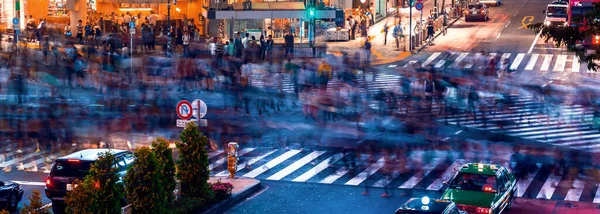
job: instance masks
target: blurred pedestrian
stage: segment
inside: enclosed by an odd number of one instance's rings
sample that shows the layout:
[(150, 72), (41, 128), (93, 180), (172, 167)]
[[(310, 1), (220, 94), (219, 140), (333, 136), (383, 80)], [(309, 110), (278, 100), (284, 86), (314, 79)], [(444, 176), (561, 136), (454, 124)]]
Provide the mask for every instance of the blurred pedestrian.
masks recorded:
[(294, 36), (293, 36), (291, 31), (288, 31), (288, 33), (285, 37), (284, 35), (285, 49), (285, 58), (292, 58), (294, 53)]
[(382, 32), (383, 32), (384, 38), (384, 45), (388, 44), (387, 43), (387, 37), (389, 29), (389, 28), (387, 21), (384, 25)]

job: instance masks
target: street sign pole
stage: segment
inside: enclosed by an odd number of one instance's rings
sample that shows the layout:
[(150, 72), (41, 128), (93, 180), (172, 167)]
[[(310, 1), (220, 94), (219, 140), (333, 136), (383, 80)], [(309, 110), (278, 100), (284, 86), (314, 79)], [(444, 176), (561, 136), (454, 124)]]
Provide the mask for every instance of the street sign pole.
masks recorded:
[(413, 46), (412, 29), (412, 4), (411, 4), (413, 0), (409, 0), (409, 51), (412, 52), (413, 50)]

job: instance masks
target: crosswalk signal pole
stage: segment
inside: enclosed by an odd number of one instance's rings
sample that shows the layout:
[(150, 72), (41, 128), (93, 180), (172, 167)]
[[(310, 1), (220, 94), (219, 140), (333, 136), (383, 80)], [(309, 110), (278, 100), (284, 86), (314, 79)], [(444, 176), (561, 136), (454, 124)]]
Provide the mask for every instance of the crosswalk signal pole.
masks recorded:
[(409, 52), (412, 52), (413, 50), (413, 45), (412, 28), (412, 5), (413, 7), (414, 0), (410, 0), (409, 5)]

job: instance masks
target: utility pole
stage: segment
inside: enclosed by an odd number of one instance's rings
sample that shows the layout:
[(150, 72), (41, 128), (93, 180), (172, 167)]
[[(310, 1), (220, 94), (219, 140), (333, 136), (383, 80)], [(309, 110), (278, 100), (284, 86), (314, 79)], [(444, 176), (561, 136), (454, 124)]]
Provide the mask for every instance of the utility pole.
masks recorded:
[[(171, 27), (170, 18), (171, 4), (171, 0), (167, 0), (167, 37), (168, 35), (167, 48), (166, 55), (167, 57), (171, 57), (172, 55), (172, 42)], [(175, 4), (176, 4), (176, 0), (175, 0)]]
[(414, 0), (410, 0), (409, 3), (409, 52), (412, 52), (413, 50), (413, 46), (412, 29), (412, 7)]

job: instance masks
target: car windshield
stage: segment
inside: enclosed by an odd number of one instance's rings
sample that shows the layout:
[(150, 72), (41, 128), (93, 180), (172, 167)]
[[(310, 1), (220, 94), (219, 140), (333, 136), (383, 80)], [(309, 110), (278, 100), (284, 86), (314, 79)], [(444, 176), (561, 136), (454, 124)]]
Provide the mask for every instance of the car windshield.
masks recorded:
[(483, 5), (479, 4), (474, 4), (476, 5), (469, 5), (468, 8), (471, 9), (477, 9), (478, 10), (483, 8)]
[(487, 175), (467, 173), (460, 172), (455, 178), (450, 185), (449, 188), (453, 189), (473, 191), (491, 191), (495, 188), (496, 184), (496, 180), (495, 175)]
[(90, 168), (91, 162), (83, 161), (58, 161), (54, 164), (53, 171), (53, 176), (66, 177), (75, 177), (82, 178), (86, 176), (87, 175)]
[(567, 17), (567, 9), (566, 7), (548, 6), (547, 11), (547, 16), (550, 17)]

